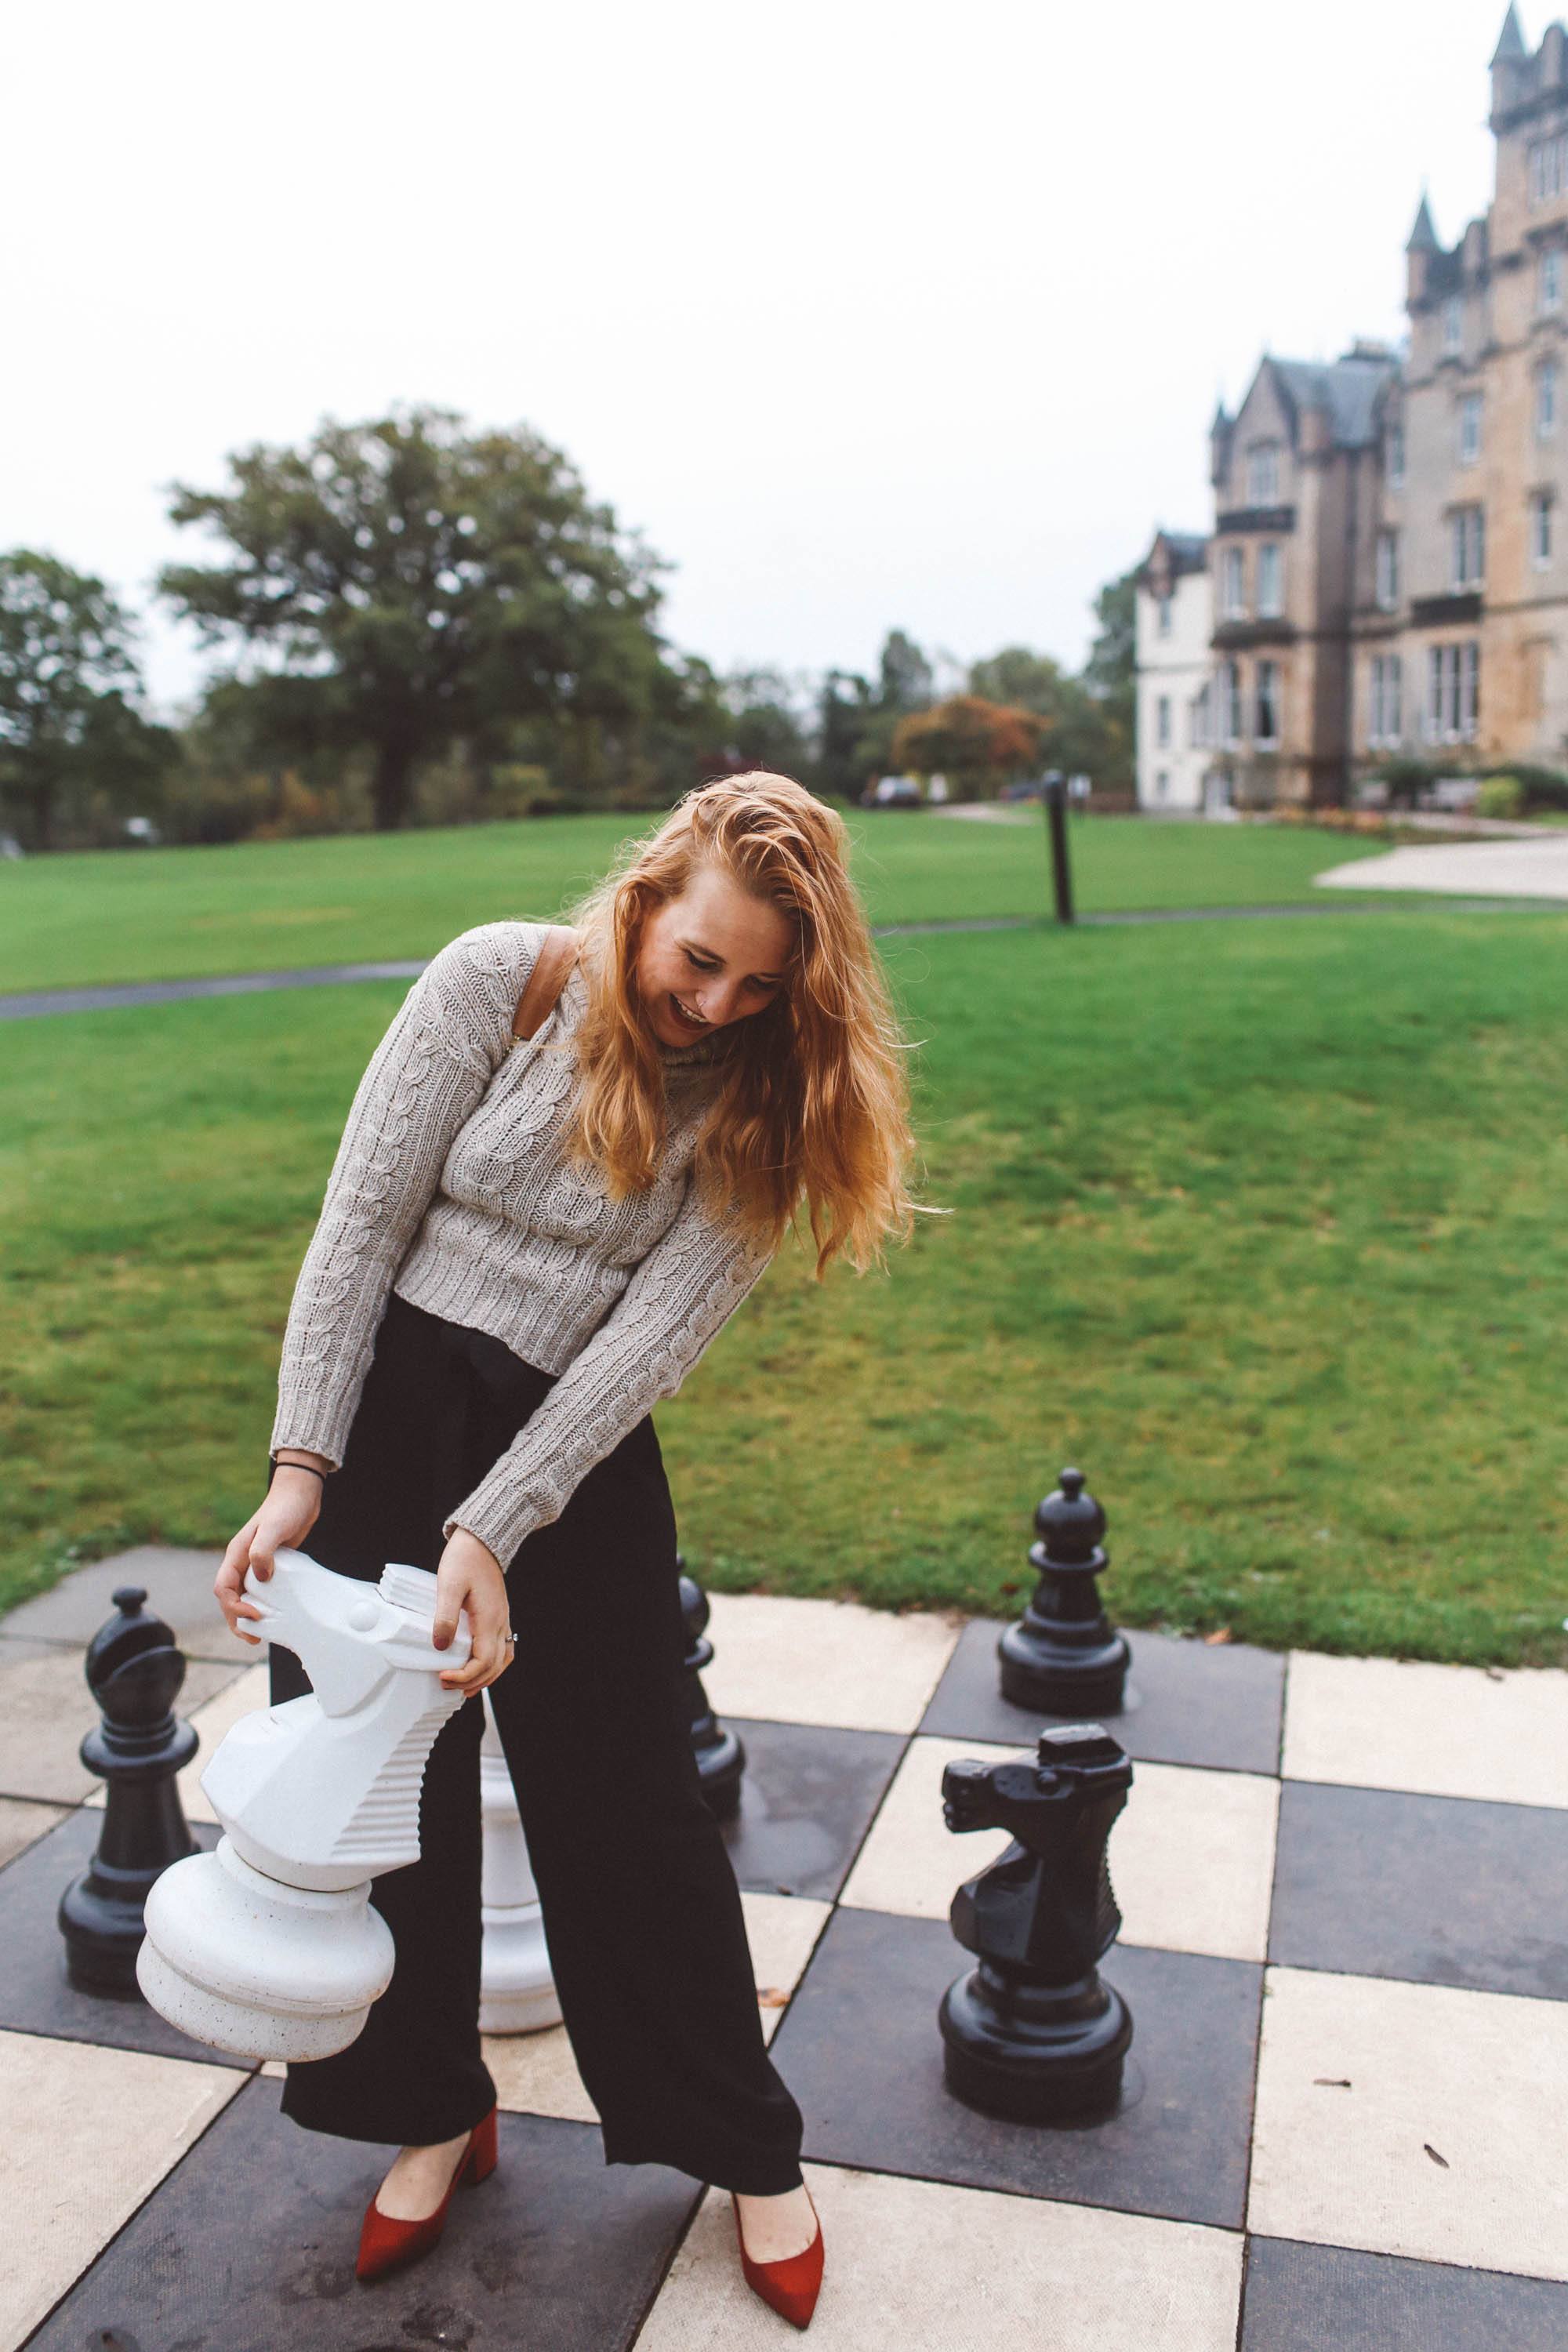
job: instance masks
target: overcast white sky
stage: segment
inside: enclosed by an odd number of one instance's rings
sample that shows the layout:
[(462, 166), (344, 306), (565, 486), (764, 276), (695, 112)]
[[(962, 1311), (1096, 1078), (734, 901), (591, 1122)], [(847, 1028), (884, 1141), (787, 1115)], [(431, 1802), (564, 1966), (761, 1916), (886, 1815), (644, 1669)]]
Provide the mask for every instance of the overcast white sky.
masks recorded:
[[(226, 450), (428, 399), (490, 425), (527, 422), (570, 453), (591, 489), (672, 562), (662, 625), (676, 644), (730, 664), (869, 667), (891, 625), (965, 660), (1017, 641), (1080, 661), (1096, 586), (1142, 554), (1154, 526), (1206, 522), (1206, 428), (1218, 391), (1235, 403), (1260, 351), (1332, 358), (1355, 333), (1398, 334), (1405, 242), (1425, 178), (1445, 244), (1489, 198), (1488, 69), (1504, 0), (794, 0), (794, 5), (464, 0), (53, 2), (15, 16), (6, 33), (0, 545), (41, 545), (144, 604), (156, 564), (199, 547), (164, 521), (166, 483), (216, 484)], [(200, 662), (185, 634), (149, 611), (147, 667), (164, 707), (194, 685)], [(1535, 4), (1522, 16), (1532, 47), (1548, 17)]]

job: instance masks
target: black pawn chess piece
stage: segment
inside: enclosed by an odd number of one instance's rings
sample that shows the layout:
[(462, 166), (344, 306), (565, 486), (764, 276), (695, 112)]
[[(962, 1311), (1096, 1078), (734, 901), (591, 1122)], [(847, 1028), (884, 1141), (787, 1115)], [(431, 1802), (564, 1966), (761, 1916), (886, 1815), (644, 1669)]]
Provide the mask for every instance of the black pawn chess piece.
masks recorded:
[(700, 1676), (715, 1654), (704, 1632), (710, 1614), (709, 1601), (699, 1584), (683, 1569), (679, 1578), (680, 1601), (688, 1643), (684, 1661), (691, 1717), (691, 1735), (706, 1801), (712, 1814), (721, 1821), (731, 1819), (739, 1808), (746, 1755), (739, 1736), (719, 1721), (710, 1706)]
[(1131, 1784), (1131, 1764), (1115, 1738), (1098, 1724), (1047, 1729), (1039, 1738), (1037, 1759), (953, 1760), (941, 1781), (945, 1822), (955, 1832), (1004, 1827), (1014, 1840), (994, 1863), (959, 1887), (949, 1911), (954, 1936), (978, 1957), (978, 1965), (949, 1984), (939, 2007), (946, 2085), (964, 2104), (991, 2115), (1024, 2122), (1050, 2123), (1106, 2114), (1117, 2102), (1133, 2022), (1121, 1997), (1100, 1979), (1097, 1965), (1122, 1924), (1110, 1886), (1106, 1843)]
[(172, 1711), (185, 1674), (185, 1662), (167, 1624), (143, 1608), (145, 1591), (127, 1585), (113, 1594), (118, 1613), (100, 1629), (86, 1651), (85, 1672), (103, 1720), (85, 1736), (79, 1750), (84, 1764), (107, 1783), (101, 1835), (89, 1867), (64, 1892), (57, 1918), (67, 1947), (67, 1974), (72, 1983), (88, 1991), (140, 1997), (134, 1971), (147, 1893), (164, 1868), (197, 1851), (183, 1811), (174, 1776), (196, 1752), (199, 1735)]
[(1002, 1695), (1011, 1703), (1034, 1713), (1089, 1718), (1122, 1712), (1131, 1651), (1125, 1638), (1113, 1629), (1101, 1603), (1096, 1580), (1110, 1563), (1102, 1540), (1107, 1522), (1101, 1506), (1086, 1491), (1082, 1472), (1064, 1467), (1058, 1486), (1038, 1505), (1034, 1517), (1038, 1538), (1027, 1554), (1040, 1579), (1022, 1620), (1005, 1628), (998, 1641)]

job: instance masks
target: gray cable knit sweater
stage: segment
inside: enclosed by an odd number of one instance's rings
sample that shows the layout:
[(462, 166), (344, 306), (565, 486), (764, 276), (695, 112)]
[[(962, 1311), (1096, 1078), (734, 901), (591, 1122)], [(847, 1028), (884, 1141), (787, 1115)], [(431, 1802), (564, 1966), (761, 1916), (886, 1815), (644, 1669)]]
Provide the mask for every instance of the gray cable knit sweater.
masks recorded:
[(660, 1050), (665, 1066), (668, 1146), (654, 1184), (616, 1203), (561, 1150), (561, 1131), (578, 1081), (575, 1052), (548, 1050), (574, 1039), (587, 997), (578, 965), (533, 1040), (515, 1040), (510, 1022), (544, 934), (541, 924), (500, 920), (472, 928), (445, 946), (415, 983), (372, 1058), (355, 1095), (287, 1318), (271, 1445), (310, 1448), (340, 1466), (389, 1293), (500, 1339), (525, 1361), (560, 1376), (504, 1454), (444, 1523), (476, 1534), (505, 1567), (531, 1531), (558, 1516), (582, 1476), (661, 1398), (669, 1396), (764, 1270), (773, 1254), (698, 1203), (691, 1153), (715, 1085), (716, 1040)]

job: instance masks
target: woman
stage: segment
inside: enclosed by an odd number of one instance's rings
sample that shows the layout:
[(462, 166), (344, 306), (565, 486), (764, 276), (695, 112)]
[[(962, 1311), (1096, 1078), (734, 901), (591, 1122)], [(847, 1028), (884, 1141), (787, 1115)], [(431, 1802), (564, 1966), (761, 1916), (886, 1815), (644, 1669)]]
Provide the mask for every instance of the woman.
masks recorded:
[[(686, 1699), (674, 1517), (649, 1407), (672, 1392), (761, 1276), (805, 1200), (820, 1276), (840, 1252), (862, 1272), (913, 1224), (904, 1049), (847, 866), (843, 822), (797, 782), (759, 771), (693, 791), (574, 911), (572, 935), (523, 920), (484, 923), (447, 944), (414, 984), (357, 1090), (287, 1320), (267, 1499), (228, 1546), (214, 1591), (234, 1631), (258, 1613), (241, 1591), (247, 1568), (267, 1579), (279, 1544), (368, 1580), (395, 1559), (437, 1571), (436, 1646), (447, 1647), (467, 1612), (472, 1655), (440, 1679), (471, 1696), (487, 1686), (521, 1808), (563, 2020), (602, 2128), (605, 2162), (665, 2162), (731, 2191), (744, 2276), (802, 2328), (820, 2285), (823, 2237), (799, 2167), (802, 2114), (765, 2052), (735, 1872), (701, 1791)], [(374, 1884), (397, 1949), (391, 1986), (348, 2051), (289, 2071), (283, 2110), (305, 2127), (403, 2147), (366, 2213), (357, 2271), (363, 2279), (420, 2256), (437, 2240), (458, 2180), (483, 2179), (496, 2160), (495, 2092), (479, 2037), (481, 1706), (461, 1706), (436, 1740), (421, 1796), (421, 1860)], [(289, 1653), (271, 1651), (273, 1703), (310, 1687)], [(554, 1005), (527, 1043), (515, 1042), (531, 983)], [(563, 977), (546, 969), (556, 945), (577, 950)]]

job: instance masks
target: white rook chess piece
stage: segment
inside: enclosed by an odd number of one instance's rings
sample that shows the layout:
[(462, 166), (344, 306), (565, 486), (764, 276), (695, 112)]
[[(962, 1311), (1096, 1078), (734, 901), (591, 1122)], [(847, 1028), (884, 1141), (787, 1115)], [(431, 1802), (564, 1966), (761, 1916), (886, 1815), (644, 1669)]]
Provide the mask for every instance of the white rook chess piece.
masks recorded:
[(388, 1564), (376, 1586), (333, 1573), (299, 1551), (283, 1549), (266, 1584), (247, 1574), (244, 1591), (264, 1612), (254, 1633), (296, 1652), (310, 1678), (312, 1693), (242, 1717), (223, 1739), (200, 1778), (225, 1832), (215, 1852), (193, 1856), (164, 1870), (149, 1893), (136, 1977), (151, 2006), (198, 2041), (247, 2057), (295, 2061), (323, 2057), (352, 2044), (392, 1976), (395, 1954), (390, 1929), (369, 1902), (371, 1879), (418, 1859), (419, 1801), (426, 1763), (439, 1727), (464, 1702), (463, 1693), (442, 1686), (439, 1674), (466, 1662), (471, 1645), (466, 1622), (445, 1652), (432, 1646), (437, 1577), (405, 1564)]
[(557, 2024), (562, 2019), (544, 1938), (542, 1914), (510, 1775), (487, 1695), (485, 1698), (486, 1726), (479, 1757), (483, 1834), (481, 2002), (479, 2020), (482, 2032), (497, 2034), (525, 2033)]

